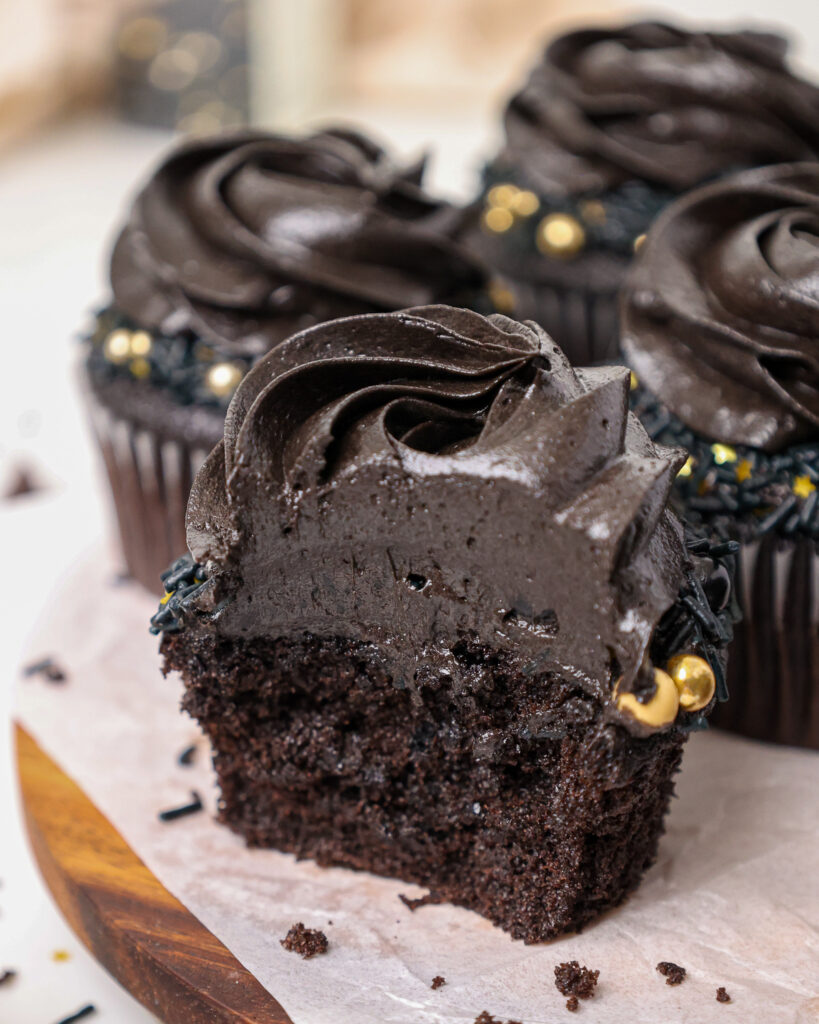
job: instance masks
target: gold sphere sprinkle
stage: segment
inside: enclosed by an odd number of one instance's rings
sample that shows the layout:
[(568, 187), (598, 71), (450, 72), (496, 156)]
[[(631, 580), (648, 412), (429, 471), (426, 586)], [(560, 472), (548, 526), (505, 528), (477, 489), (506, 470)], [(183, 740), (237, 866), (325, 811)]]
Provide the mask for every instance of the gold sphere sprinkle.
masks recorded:
[(689, 456), (676, 475), (682, 478), (687, 478), (692, 475), (695, 464), (694, 456)]
[(232, 393), (241, 381), (243, 374), (241, 369), (236, 364), (223, 362), (215, 364), (209, 368), (206, 374), (206, 384), (211, 393), (219, 397), (226, 397)]
[(792, 488), (793, 493), (798, 497), (805, 499), (816, 490), (816, 486), (808, 475), (803, 475), (794, 477)]
[(548, 215), (541, 220), (537, 228), (536, 243), (541, 252), (547, 255), (558, 258), (570, 258), (578, 253), (583, 247), (585, 243), (585, 232), (580, 223), (573, 217), (567, 214), (559, 213), (554, 213)]
[(736, 450), (728, 444), (716, 443), (711, 446), (714, 462), (719, 465), (736, 462), (738, 458)]
[(679, 708), (680, 700), (677, 686), (669, 674), (655, 667), (654, 672), (656, 689), (652, 697), (646, 703), (641, 703), (633, 693), (628, 692), (618, 693), (619, 681), (614, 690), (614, 696), (618, 710), (629, 714), (643, 725), (659, 728), (674, 722)]
[(147, 331), (141, 330), (137, 330), (131, 335), (130, 344), (130, 351), (133, 356), (145, 356), (150, 353), (152, 346), (152, 340), (151, 336)]
[(598, 225), (605, 223), (607, 218), (606, 208), (600, 200), (591, 199), (583, 201), (579, 205), (579, 211), (584, 221), (589, 224)]
[(483, 216), (483, 223), (486, 229), (494, 233), (502, 233), (508, 230), (512, 225), (514, 221), (514, 217), (510, 210), (504, 207), (498, 206), (493, 206), (486, 210)]
[(142, 356), (139, 356), (131, 360), (129, 368), (133, 376), (139, 379), (143, 379), (149, 376), (151, 368), (147, 359)]
[(646, 234), (644, 233), (639, 235), (634, 239), (633, 246), (633, 250), (635, 253), (639, 252), (645, 242), (646, 238)]
[(505, 208), (510, 207), (516, 196), (519, 194), (520, 190), (517, 186), (508, 183), (504, 183), (493, 186), (489, 191), (487, 195), (487, 200), (490, 206), (495, 206)]
[(684, 711), (697, 711), (707, 706), (713, 698), (716, 687), (715, 674), (707, 661), (699, 656), (687, 654), (672, 656), (667, 665), (667, 670), (679, 693), (679, 702)]
[(512, 197), (509, 206), (514, 215), (521, 217), (528, 217), (536, 213), (540, 206), (540, 201), (537, 195), (533, 192), (529, 190), (522, 190)]
[(741, 483), (751, 477), (753, 467), (751, 461), (747, 459), (743, 459), (738, 464), (735, 471), (736, 480)]
[(514, 296), (511, 290), (498, 280), (489, 282), (488, 291), (490, 299), (497, 311), (503, 313), (511, 313), (514, 309), (515, 305)]
[(106, 359), (110, 362), (117, 364), (123, 364), (130, 358), (131, 352), (131, 332), (125, 329), (122, 328), (112, 331), (106, 338), (103, 345), (103, 352)]

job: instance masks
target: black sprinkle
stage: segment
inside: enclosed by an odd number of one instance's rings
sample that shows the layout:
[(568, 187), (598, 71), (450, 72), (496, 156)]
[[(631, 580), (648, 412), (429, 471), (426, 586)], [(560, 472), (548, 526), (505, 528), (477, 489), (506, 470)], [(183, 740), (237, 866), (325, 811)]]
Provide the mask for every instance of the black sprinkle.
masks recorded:
[(181, 766), (190, 766), (194, 761), (197, 750), (197, 746), (192, 744), (181, 751), (177, 758), (177, 763)]
[(55, 682), (63, 682), (66, 678), (66, 674), (51, 657), (47, 657), (26, 666), (22, 670), (24, 677), (31, 677), (35, 675), (43, 675), (48, 681)]
[(4, 969), (0, 974), (0, 986), (10, 983), (17, 975), (17, 971), (10, 969)]
[(158, 816), (160, 821), (167, 822), (202, 811), (204, 806), (199, 794), (195, 791), (191, 791), (191, 801), (183, 805), (161, 811)]
[(89, 1003), (73, 1014), (70, 1015), (61, 1019), (57, 1024), (74, 1024), (74, 1022), (87, 1018), (96, 1012), (96, 1007), (92, 1004)]

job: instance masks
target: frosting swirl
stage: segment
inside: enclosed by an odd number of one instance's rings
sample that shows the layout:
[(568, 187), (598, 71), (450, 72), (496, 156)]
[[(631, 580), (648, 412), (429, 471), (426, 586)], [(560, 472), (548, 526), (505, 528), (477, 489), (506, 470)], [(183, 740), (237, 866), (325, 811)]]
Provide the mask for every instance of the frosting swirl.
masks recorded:
[(510, 101), (506, 113), (507, 147), (501, 160), (523, 168), (542, 192), (573, 194), (611, 189), (630, 179), (640, 179), (674, 191), (684, 191), (722, 173), (767, 163), (819, 158), (819, 88), (792, 75), (785, 61), (787, 42), (777, 35), (748, 31), (722, 33), (685, 31), (665, 24), (644, 22), (613, 29), (586, 29), (559, 37), (547, 49), (522, 90)]
[(666, 508), (667, 496), (683, 455), (654, 445), (628, 410), (628, 372), (620, 366), (576, 371), (539, 327), (436, 305), (392, 314), (371, 314), (323, 324), (296, 335), (265, 356), (242, 382), (228, 411), (224, 438), (196, 477), (188, 508), (188, 544), (196, 560), (210, 563), (207, 582), (196, 599), (199, 612), (216, 613), (216, 629), (226, 635), (352, 635), (389, 652), (401, 677), (421, 660), (446, 668), (453, 637), (463, 634), (514, 645), (515, 653), (553, 665), (608, 705), (615, 675), (633, 682), (644, 667), (655, 625), (677, 596), (684, 559), (679, 526)]
[(473, 298), (484, 282), (478, 266), (451, 240), (461, 215), (455, 208), (426, 194), (420, 186), (423, 164), (398, 170), (379, 147), (354, 131), (329, 130), (301, 139), (245, 130), (182, 143), (160, 165), (136, 199), (127, 222), (114, 247), (110, 275), (116, 307), (144, 327), (171, 336), (187, 330), (213, 344), (223, 355), (255, 358), (298, 329), (332, 317), (461, 297)]
[(739, 174), (691, 193), (674, 203), (656, 222), (630, 274), (622, 299), (622, 343), (627, 357), (641, 379), (682, 422), (704, 437), (775, 451), (796, 442), (819, 437), (819, 163), (771, 166)]

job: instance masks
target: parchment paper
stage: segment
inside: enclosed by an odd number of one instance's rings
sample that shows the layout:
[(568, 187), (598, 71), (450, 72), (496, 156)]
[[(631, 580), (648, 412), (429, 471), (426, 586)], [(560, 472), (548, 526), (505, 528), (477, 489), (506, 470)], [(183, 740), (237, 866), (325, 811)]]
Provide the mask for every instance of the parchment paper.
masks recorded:
[[(70, 677), (61, 687), (34, 676), (18, 686), (18, 718), (51, 756), (75, 779), (166, 887), (188, 907), (280, 1001), (296, 1024), (410, 1024), (472, 1022), (482, 1010), (529, 1024), (571, 1020), (553, 982), (554, 964), (574, 958), (601, 972), (596, 998), (582, 1005), (579, 1017), (600, 1024), (819, 1022), (819, 755), (744, 741), (714, 732), (694, 736), (689, 743), (659, 859), (634, 897), (581, 934), (538, 946), (524, 946), (473, 913), (442, 904), (409, 912), (397, 895), (422, 895), (418, 887), (344, 870), (324, 870), (276, 852), (246, 850), (239, 839), (212, 820), (215, 797), (205, 746), (191, 769), (176, 765), (177, 752), (199, 737), (195, 724), (178, 711), (180, 684), (160, 675), (156, 640), (146, 630), (156, 602), (133, 585), (114, 584), (115, 569), (101, 553), (82, 564), (51, 599), (30, 648), (30, 656), (55, 655)], [(283, 950), (278, 941), (296, 920), (325, 931), (330, 941), (329, 954), (307, 961)], [(193, 787), (207, 798), (208, 812), (161, 825), (157, 811), (184, 802)], [(689, 977), (677, 988), (668, 987), (654, 968), (663, 959), (685, 966)], [(734, 1002), (723, 1006), (715, 1001), (716, 986), (725, 986)], [(429, 982), (440, 973), (447, 984), (433, 992)]]

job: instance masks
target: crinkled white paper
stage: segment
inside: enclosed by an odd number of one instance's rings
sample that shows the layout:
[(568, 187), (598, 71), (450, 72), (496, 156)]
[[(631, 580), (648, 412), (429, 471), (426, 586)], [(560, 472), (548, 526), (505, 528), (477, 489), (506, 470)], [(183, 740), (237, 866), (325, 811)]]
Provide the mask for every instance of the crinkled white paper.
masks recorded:
[[(324, 870), (275, 852), (246, 850), (238, 838), (213, 821), (214, 791), (204, 745), (193, 768), (178, 767), (176, 754), (199, 736), (195, 724), (178, 711), (180, 683), (160, 676), (156, 640), (146, 630), (156, 602), (133, 585), (114, 585), (114, 568), (100, 555), (84, 564), (52, 599), (31, 645), (31, 658), (53, 653), (70, 677), (63, 687), (32, 677), (19, 685), (19, 720), (105, 814), (164, 885), (206, 925), (287, 1009), (295, 1024), (416, 1024), (473, 1021), (480, 1011), (533, 1024), (572, 1019), (554, 985), (554, 964), (574, 958), (601, 972), (597, 993), (576, 1018), (603, 1024), (819, 1022), (819, 754), (752, 743), (714, 732), (692, 736), (658, 861), (635, 896), (581, 934), (538, 946), (524, 946), (473, 913), (442, 904), (409, 912), (397, 895), (421, 895), (418, 887), (343, 870)], [(278, 941), (296, 920), (325, 931), (330, 953), (306, 962), (282, 949)], [(206, 795), (209, 812), (161, 825), (157, 811), (184, 802), (193, 787)], [(669, 987), (654, 968), (663, 959), (685, 966), (689, 975), (680, 987)], [(725, 986), (733, 999), (729, 1006), (715, 1002), (716, 987)], [(444, 975), (446, 986), (431, 991), (433, 976)]]

